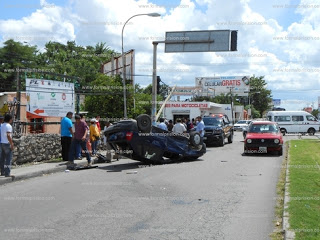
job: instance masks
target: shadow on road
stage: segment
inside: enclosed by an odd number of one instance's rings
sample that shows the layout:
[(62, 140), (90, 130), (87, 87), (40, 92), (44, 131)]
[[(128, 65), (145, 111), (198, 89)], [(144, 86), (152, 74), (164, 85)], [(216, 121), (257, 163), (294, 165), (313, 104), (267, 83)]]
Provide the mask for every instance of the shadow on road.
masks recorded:
[(166, 159), (168, 160), (164, 163), (145, 163), (133, 160), (131, 161), (133, 162), (125, 163), (121, 163), (117, 164), (115, 160), (113, 163), (115, 164), (111, 165), (110, 165), (97, 168), (101, 170), (105, 170), (108, 172), (122, 172), (122, 171), (138, 169), (143, 168), (147, 168), (149, 167), (176, 164), (182, 164), (182, 163), (186, 164), (190, 164), (202, 161), (204, 160), (200, 158), (199, 159), (193, 160), (185, 160), (187, 159), (181, 160), (174, 160)]
[(281, 157), (283, 156), (279, 156), (276, 152), (272, 152), (268, 153), (252, 153), (248, 154), (242, 153), (241, 156), (246, 157)]

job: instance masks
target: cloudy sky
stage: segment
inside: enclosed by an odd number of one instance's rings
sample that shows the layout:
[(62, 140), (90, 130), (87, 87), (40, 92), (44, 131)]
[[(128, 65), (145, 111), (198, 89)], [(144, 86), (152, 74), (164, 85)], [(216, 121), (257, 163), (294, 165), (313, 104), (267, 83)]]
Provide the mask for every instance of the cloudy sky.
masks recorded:
[(121, 32), (123, 24), (127, 19), (135, 14), (157, 12), (162, 17), (154, 17), (142, 16), (133, 18), (125, 27), (124, 36), (124, 50), (136, 49), (136, 82), (143, 86), (151, 84), (152, 64), (152, 40), (164, 40), (165, 32), (172, 31), (221, 30), (238, 30), (238, 52), (175, 53), (164, 53), (164, 44), (158, 44), (158, 74), (164, 82), (170, 85), (193, 86), (197, 77), (256, 75), (264, 76), (275, 99), (281, 99), (281, 106), (291, 110), (298, 110), (312, 105), (317, 109), (320, 92), (320, 2), (316, 0), (207, 0), (116, 0), (27, 0), (0, 0), (0, 46), (7, 40), (11, 38), (17, 41), (26, 42), (37, 46), (41, 49), (47, 41), (57, 41), (63, 43), (74, 40), (79, 45), (94, 45), (98, 42), (104, 42), (113, 49), (121, 53)]

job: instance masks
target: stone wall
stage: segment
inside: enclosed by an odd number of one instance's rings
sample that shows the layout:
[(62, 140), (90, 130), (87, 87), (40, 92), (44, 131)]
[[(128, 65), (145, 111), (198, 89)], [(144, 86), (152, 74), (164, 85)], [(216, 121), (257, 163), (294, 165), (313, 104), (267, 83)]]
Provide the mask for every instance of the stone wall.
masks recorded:
[(14, 143), (13, 159), (13, 163), (18, 165), (30, 162), (38, 162), (52, 159), (61, 157), (61, 139), (59, 134), (48, 134), (44, 133), (42, 134), (38, 134), (23, 136), (18, 139), (13, 139)]

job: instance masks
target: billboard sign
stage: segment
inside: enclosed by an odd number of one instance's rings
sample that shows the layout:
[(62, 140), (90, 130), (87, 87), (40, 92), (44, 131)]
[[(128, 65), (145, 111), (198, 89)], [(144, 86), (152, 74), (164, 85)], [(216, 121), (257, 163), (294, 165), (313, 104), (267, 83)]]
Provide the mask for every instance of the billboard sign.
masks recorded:
[(240, 96), (248, 96), (249, 90), (250, 92), (250, 87), (249, 83), (250, 77), (248, 76), (221, 76), (219, 77), (197, 77), (195, 80), (196, 87), (199, 87), (203, 90), (199, 91), (198, 95), (203, 96), (217, 96), (217, 95), (230, 93), (230, 89), (232, 92), (232, 94)]
[(74, 84), (67, 82), (55, 81), (43, 79), (37, 79), (27, 78), (26, 81), (27, 108), (27, 113), (40, 116), (47, 117), (62, 117), (66, 116), (67, 112), (75, 112), (75, 103)]
[(205, 30), (201, 31), (184, 31), (166, 32), (165, 45), (165, 53), (184, 52), (207, 52), (230, 51), (235, 51), (234, 47), (230, 47), (233, 42), (235, 45), (237, 40), (235, 34), (230, 34), (237, 31), (225, 30)]
[[(107, 62), (102, 65), (102, 71), (105, 75), (110, 76), (112, 76), (123, 73), (123, 69), (122, 56), (117, 56), (119, 57), (114, 57), (110, 60), (112, 61)], [(128, 79), (132, 80), (134, 85), (135, 67), (135, 52), (133, 49), (129, 51), (125, 53), (124, 53), (126, 64), (125, 71), (126, 69), (126, 79)]]

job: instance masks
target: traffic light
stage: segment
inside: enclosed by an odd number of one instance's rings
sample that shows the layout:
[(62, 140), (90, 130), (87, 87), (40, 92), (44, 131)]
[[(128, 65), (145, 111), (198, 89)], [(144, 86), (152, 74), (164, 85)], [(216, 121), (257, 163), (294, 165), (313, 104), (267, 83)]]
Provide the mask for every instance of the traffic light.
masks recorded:
[(237, 51), (237, 31), (231, 31), (231, 51)]
[(157, 94), (160, 94), (160, 84), (161, 80), (160, 76), (157, 76)]

